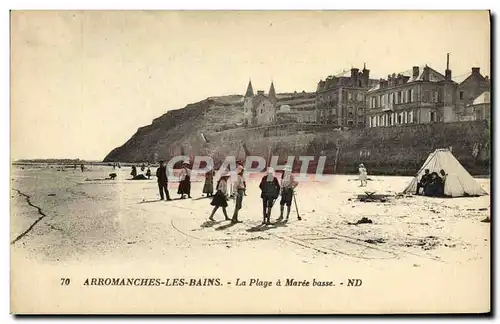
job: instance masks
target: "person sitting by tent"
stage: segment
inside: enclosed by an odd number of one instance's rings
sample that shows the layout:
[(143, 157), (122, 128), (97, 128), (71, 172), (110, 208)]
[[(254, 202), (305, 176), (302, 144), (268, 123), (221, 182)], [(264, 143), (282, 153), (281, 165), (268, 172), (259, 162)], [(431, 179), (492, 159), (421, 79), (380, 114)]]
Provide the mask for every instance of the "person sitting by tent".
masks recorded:
[(262, 225), (270, 225), (270, 220), (271, 210), (273, 206), (276, 199), (278, 198), (280, 190), (280, 185), (278, 179), (274, 175), (274, 171), (272, 168), (268, 168), (267, 173), (262, 179), (259, 186), (261, 190), (261, 196), (263, 204), (263, 220)]
[(188, 168), (190, 164), (189, 161), (184, 161), (182, 167), (179, 179), (178, 194), (179, 194), (181, 195), (181, 199), (185, 199), (185, 195), (188, 194), (188, 198), (192, 198), (190, 195), (191, 184), (190, 179), (190, 169)]
[(363, 164), (360, 164), (359, 167), (358, 172), (359, 170), (359, 179), (361, 183), (360, 186), (366, 186), (367, 184), (367, 171)]
[(221, 207), (226, 221), (231, 219), (228, 217), (226, 209), (228, 205), (227, 201), (228, 199), (227, 185), (227, 181), (230, 175), (226, 173), (222, 175), (218, 181), (216, 186), (217, 190), (212, 200), (211, 205), (214, 206), (211, 214), (209, 218), (210, 221), (214, 221), (213, 216), (220, 206)]
[(133, 179), (137, 176), (137, 170), (136, 166), (133, 165), (132, 168), (130, 175), (131, 175)]
[(111, 180), (115, 180), (115, 179), (117, 176), (117, 174), (115, 173), (110, 173), (109, 176), (110, 181)]
[(151, 170), (148, 166), (146, 173), (147, 178), (150, 179), (151, 179), (151, 174), (152, 176)]
[(439, 195), (440, 187), (442, 185), (442, 181), (441, 179), (436, 172), (432, 172), (429, 180), (424, 190), (425, 197), (426, 196), (434, 197)]
[(416, 195), (419, 195), (420, 188), (424, 188), (423, 189), (425, 195), (425, 189), (430, 179), (430, 173), (429, 175), (430, 170), (429, 169), (425, 169), (424, 174), (421, 178), (420, 182), (417, 183)]
[(444, 196), (445, 194), (445, 187), (447, 175), (445, 171), (442, 168), (439, 173), (440, 181), (440, 185), (438, 194), (441, 196)]

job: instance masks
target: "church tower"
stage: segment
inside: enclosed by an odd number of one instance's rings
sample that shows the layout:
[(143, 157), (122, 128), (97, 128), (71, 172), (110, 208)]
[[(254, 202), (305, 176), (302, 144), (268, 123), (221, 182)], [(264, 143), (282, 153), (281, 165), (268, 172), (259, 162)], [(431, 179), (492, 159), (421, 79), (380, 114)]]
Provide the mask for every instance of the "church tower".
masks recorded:
[(273, 106), (276, 106), (277, 100), (276, 94), (273, 81), (271, 83), (268, 95), (269, 100), (272, 102)]
[(250, 79), (249, 81), (246, 92), (245, 97), (246, 98), (250, 98), (254, 96), (254, 94), (252, 84)]

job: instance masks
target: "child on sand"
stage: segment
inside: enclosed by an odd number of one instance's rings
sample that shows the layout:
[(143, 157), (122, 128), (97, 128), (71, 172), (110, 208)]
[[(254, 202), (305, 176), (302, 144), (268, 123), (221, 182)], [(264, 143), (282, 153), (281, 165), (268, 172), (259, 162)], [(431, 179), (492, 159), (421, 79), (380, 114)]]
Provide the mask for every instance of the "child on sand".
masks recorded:
[(291, 167), (286, 167), (282, 175), (281, 195), (280, 208), (280, 217), (276, 220), (280, 222), (283, 218), (284, 208), (285, 203), (287, 207), (287, 212), (285, 222), (287, 222), (289, 218), (294, 193), (294, 189), (298, 186), (298, 182), (296, 181), (294, 177), (291, 173)]
[(262, 225), (270, 225), (270, 220), (271, 210), (273, 206), (276, 199), (279, 197), (280, 187), (278, 179), (274, 175), (274, 171), (272, 168), (268, 168), (267, 174), (263, 177), (259, 186), (261, 190), (261, 197), (263, 204), (263, 220)]
[(227, 199), (228, 201), (227, 188), (227, 181), (229, 177), (229, 174), (224, 174), (219, 179), (216, 186), (217, 190), (212, 200), (211, 205), (214, 206), (211, 214), (209, 220), (213, 221), (214, 220), (213, 216), (220, 206), (221, 207), (226, 220), (230, 219), (227, 214), (226, 207), (228, 206)]
[(245, 195), (246, 187), (246, 183), (243, 177), (244, 170), (243, 168), (239, 168), (238, 170), (237, 179), (234, 185), (234, 189), (236, 193), (236, 200), (234, 213), (231, 222), (235, 223), (242, 222), (238, 220), (238, 213), (241, 208), (242, 208), (242, 204), (243, 196)]

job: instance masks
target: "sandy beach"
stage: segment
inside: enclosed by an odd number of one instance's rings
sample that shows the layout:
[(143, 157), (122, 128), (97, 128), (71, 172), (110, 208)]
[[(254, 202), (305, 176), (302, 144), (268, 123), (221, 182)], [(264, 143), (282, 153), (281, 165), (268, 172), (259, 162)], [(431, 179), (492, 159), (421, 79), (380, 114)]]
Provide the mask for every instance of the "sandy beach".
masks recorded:
[[(24, 313), (46, 312), (69, 313), (101, 312), (140, 313), (303, 313), (466, 312), (487, 312), (490, 308), (490, 223), (480, 221), (490, 215), (490, 196), (464, 198), (394, 197), (411, 181), (411, 177), (370, 176), (367, 187), (360, 187), (355, 175), (327, 175), (328, 181), (301, 183), (297, 190), (297, 203), (302, 220), (298, 221), (294, 206), (288, 223), (262, 227), (260, 192), (256, 178), (249, 179), (240, 218), (244, 222), (233, 225), (223, 219), (221, 210), (216, 213), (214, 222), (207, 222), (211, 209), (210, 200), (201, 196), (203, 182), (192, 182), (192, 199), (160, 201), (156, 180), (129, 181), (130, 167), (113, 171), (111, 167), (95, 166), (88, 171), (13, 166), (11, 188), (11, 262), (12, 310)], [(84, 286), (85, 279), (93, 277), (221, 278), (222, 286), (141, 288)], [(335, 287), (276, 287), (276, 280), (287, 278), (299, 280), (334, 281)], [(386, 202), (362, 202), (355, 198), (366, 191), (389, 195)], [(235, 286), (238, 280), (260, 279), (263, 285)], [(348, 279), (362, 279), (362, 286), (347, 287)], [(491, 179), (477, 179), (488, 193)], [(170, 183), (170, 195), (177, 199), (177, 183)], [(101, 180), (111, 172), (118, 172), (117, 180)], [(61, 287), (60, 278), (71, 278), (71, 285)], [(370, 219), (373, 223), (352, 225), (363, 217)], [(277, 203), (271, 217), (272, 222), (280, 215)], [(228, 213), (232, 214), (235, 202), (229, 201)], [(41, 298), (49, 289), (51, 299)]]

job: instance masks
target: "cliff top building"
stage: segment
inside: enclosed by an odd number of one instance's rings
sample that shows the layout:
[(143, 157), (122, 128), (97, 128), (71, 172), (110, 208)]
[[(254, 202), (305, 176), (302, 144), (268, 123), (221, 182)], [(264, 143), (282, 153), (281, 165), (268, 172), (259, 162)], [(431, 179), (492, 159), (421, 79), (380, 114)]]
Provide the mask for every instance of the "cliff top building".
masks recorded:
[(370, 70), (366, 69), (366, 63), (361, 71), (357, 68), (353, 68), (349, 71), (345, 71), (339, 74), (329, 76), (324, 80), (318, 82), (316, 94), (316, 114), (317, 122), (323, 124), (330, 124), (339, 126), (360, 127), (364, 126), (365, 95), (366, 91), (377, 84), (379, 80), (369, 79)]
[(449, 54), (447, 60), (447, 67), (444, 75), (426, 65), (422, 66), (415, 66), (410, 70), (396, 74), (388, 75), (387, 79), (380, 79), (379, 84), (369, 89), (367, 93), (367, 123), (369, 127), (390, 126), (412, 123), (447, 122), (455, 121), (455, 95), (457, 83), (452, 80), (452, 72), (449, 68)]

